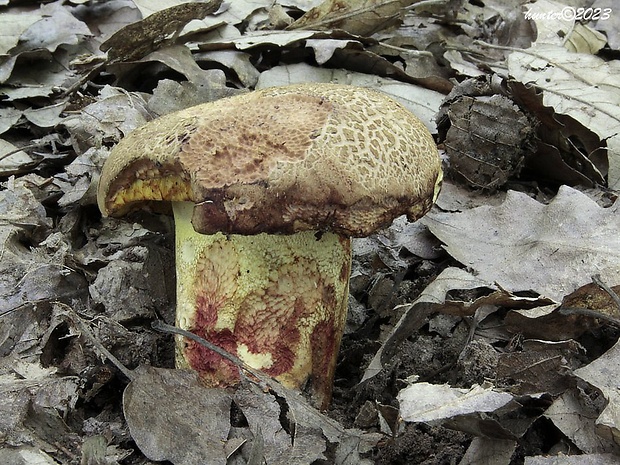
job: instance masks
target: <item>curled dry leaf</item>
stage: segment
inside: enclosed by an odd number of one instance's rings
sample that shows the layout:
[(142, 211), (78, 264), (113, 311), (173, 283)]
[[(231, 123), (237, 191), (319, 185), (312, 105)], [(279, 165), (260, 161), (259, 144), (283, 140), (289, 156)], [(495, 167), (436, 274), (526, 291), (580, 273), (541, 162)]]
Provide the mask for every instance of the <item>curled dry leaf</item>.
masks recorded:
[(400, 415), (405, 421), (414, 422), (423, 422), (428, 423), (448, 419), (456, 416), (482, 412), (492, 412), (505, 406), (513, 400), (513, 395), (496, 391), (489, 386), (482, 386), (476, 385), (469, 389), (453, 388), (447, 385), (434, 385), (427, 383), (415, 383), (401, 390), (397, 397), (400, 404)]
[(570, 116), (596, 133), (607, 145), (609, 163), (608, 184), (613, 188), (620, 186), (620, 86), (616, 77), (620, 74), (620, 62), (616, 60), (607, 62), (598, 57), (589, 54), (568, 52), (564, 47), (544, 44), (521, 51), (514, 51), (508, 57), (507, 62), (510, 75), (515, 79), (526, 85), (535, 86), (543, 92), (543, 104), (553, 108), (556, 112)]
[(620, 446), (620, 412), (617, 407), (620, 403), (620, 394), (617, 381), (620, 377), (620, 342), (617, 342), (614, 346), (603, 355), (588, 365), (574, 371), (575, 375), (601, 391), (607, 401), (607, 405), (595, 422), (597, 429), (597, 433), (608, 440)]
[(312, 29), (316, 30), (335, 29), (344, 30), (352, 34), (366, 36), (395, 25), (400, 21), (406, 7), (413, 4), (416, 0), (327, 0), (320, 5), (310, 10), (287, 29)]
[(186, 3), (171, 7), (154, 13), (142, 20), (124, 27), (101, 45), (101, 51), (108, 51), (108, 58), (110, 62), (121, 61), (129, 61), (139, 59), (161, 46), (170, 36), (180, 32), (185, 25), (192, 20), (202, 18), (209, 14), (214, 13), (220, 6), (222, 0), (212, 0), (202, 3)]
[(618, 446), (597, 434), (595, 423), (597, 415), (597, 406), (593, 404), (592, 399), (588, 398), (581, 389), (572, 389), (564, 393), (554, 401), (552, 405), (545, 411), (544, 416), (553, 422), (557, 428), (561, 430), (583, 453), (593, 453), (618, 452)]

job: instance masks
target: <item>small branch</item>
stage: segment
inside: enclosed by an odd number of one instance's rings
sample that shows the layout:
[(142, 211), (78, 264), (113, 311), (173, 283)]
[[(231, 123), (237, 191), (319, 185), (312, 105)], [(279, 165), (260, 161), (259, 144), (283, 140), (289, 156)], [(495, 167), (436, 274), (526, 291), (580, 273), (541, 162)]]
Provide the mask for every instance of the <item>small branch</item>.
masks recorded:
[(105, 357), (123, 373), (129, 380), (134, 380), (135, 376), (133, 372), (123, 365), (94, 335), (82, 317), (77, 314), (77, 312), (67, 305), (60, 302), (55, 302), (56, 304), (61, 306), (67, 310), (67, 315), (73, 324), (78, 327), (83, 336)]
[(611, 297), (615, 304), (618, 310), (620, 310), (620, 298), (613, 289), (606, 285), (601, 279), (600, 275), (597, 274), (592, 276), (592, 281), (607, 293)]
[(559, 313), (563, 315), (578, 315), (602, 320), (609, 324), (614, 326), (620, 328), (620, 319), (615, 318), (598, 311), (584, 308), (574, 307), (560, 307)]
[(159, 320), (156, 320), (151, 323), (151, 326), (154, 330), (165, 333), (177, 334), (190, 339), (198, 343), (208, 349), (214, 352), (235, 365), (239, 368), (248, 373), (260, 381), (261, 388), (272, 387), (275, 383), (280, 384), (275, 380), (262, 372), (251, 367), (242, 360), (216, 345), (193, 333), (167, 324)]
[(38, 143), (26, 145), (22, 147), (17, 148), (1, 155), (0, 156), (0, 161), (1, 161), (7, 158), (20, 152), (24, 152), (28, 155), (25, 151), (26, 150), (35, 148), (44, 147), (46, 144), (46, 142), (40, 142), (42, 143)]

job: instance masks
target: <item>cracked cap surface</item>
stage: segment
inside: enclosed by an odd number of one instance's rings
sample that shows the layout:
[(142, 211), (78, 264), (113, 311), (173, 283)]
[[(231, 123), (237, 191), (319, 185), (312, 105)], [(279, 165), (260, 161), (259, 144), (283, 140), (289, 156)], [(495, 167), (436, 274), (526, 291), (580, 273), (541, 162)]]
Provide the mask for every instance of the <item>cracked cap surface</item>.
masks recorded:
[(405, 213), (412, 221), (425, 214), (432, 206), (441, 178), (440, 160), (432, 137), (422, 122), (402, 106), (384, 94), (365, 88), (331, 84), (301, 84), (265, 89), (193, 107), (158, 118), (132, 132), (115, 147), (105, 164), (99, 183), (98, 202), (104, 215), (119, 216), (153, 201), (193, 201), (195, 205), (192, 223), (197, 232), (208, 234), (219, 231), (239, 234), (292, 233), (304, 230), (327, 230), (351, 236), (364, 236), (390, 224), (394, 218)]

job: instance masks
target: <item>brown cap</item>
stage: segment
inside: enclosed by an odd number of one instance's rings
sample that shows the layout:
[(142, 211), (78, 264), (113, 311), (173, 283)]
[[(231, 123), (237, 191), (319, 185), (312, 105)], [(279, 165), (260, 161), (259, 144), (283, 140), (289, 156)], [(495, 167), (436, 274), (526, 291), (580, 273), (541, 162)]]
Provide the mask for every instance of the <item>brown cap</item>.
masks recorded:
[(115, 147), (105, 164), (99, 183), (98, 202), (104, 215), (119, 216), (153, 201), (193, 201), (195, 205), (192, 223), (197, 232), (208, 234), (219, 231), (238, 234), (275, 233), (292, 233), (303, 230), (326, 230), (353, 236), (365, 236), (389, 224), (397, 216), (407, 214), (412, 221), (419, 218), (431, 208), (441, 177), (440, 159), (432, 137), (424, 125), (404, 107), (382, 93), (359, 87), (329, 84), (301, 84), (265, 89), (189, 108), (157, 119), (132, 132)]

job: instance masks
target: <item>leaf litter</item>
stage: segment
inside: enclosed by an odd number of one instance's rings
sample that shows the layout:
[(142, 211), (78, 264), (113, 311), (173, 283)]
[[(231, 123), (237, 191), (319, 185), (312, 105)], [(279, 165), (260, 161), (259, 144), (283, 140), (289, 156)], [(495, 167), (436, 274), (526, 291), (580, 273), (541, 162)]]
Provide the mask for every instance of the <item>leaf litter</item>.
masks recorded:
[[(617, 33), (608, 21), (584, 21), (551, 15), (568, 5), (558, 1), (420, 2), (369, 1), (365, 2), (204, 2), (115, 0), (111, 2), (4, 3), (0, 12), (0, 344), (0, 456), (2, 463), (150, 464), (154, 461), (243, 464), (274, 463), (491, 463), (616, 463), (619, 439), (616, 389), (620, 311), (617, 241), (618, 132)], [(449, 175), (434, 211), (415, 225), (402, 218), (375, 237), (356, 240), (349, 313), (330, 410), (318, 413), (298, 394), (249, 378), (234, 392), (199, 387), (192, 373), (174, 370), (172, 335), (153, 331), (151, 321), (174, 322), (174, 284), (171, 220), (142, 213), (121, 221), (101, 218), (93, 196), (100, 169), (110, 149), (129, 132), (152, 118), (187, 106), (262, 87), (309, 81), (330, 81), (377, 88), (394, 96), (419, 116), (436, 136)], [(609, 8), (601, 1), (573, 8)]]

